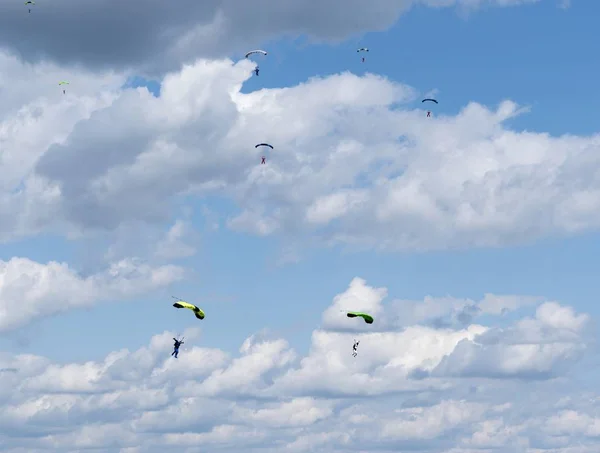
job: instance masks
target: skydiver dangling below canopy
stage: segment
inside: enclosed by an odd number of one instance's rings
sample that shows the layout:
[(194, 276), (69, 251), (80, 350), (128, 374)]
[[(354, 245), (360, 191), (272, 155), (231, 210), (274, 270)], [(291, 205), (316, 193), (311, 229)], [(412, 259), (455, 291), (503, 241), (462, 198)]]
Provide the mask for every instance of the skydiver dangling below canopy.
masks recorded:
[[(357, 51), (358, 53), (363, 52), (369, 52), (369, 49), (367, 48), (361, 48), (357, 49)], [(363, 64), (365, 61), (365, 57), (363, 56), (361, 60), (362, 60)]]
[(255, 75), (258, 76), (259, 76), (259, 66), (256, 66), (254, 70)]
[(361, 341), (358, 341), (354, 340), (353, 351), (352, 355), (355, 357), (357, 356), (357, 349), (360, 342)]
[[(438, 101), (435, 99), (431, 98), (427, 98), (422, 100), (422, 103), (429, 102), (434, 102), (432, 103), (438, 104)], [(427, 117), (431, 117), (431, 112), (429, 109), (427, 112)]]
[[(272, 150), (275, 148), (271, 145), (267, 143), (260, 143), (256, 145), (255, 144), (255, 148), (264, 147), (270, 148)], [(261, 156), (261, 164), (266, 164), (266, 156), (262, 155), (264, 156)]]
[(174, 350), (171, 355), (175, 357), (176, 359), (178, 358), (179, 348), (182, 344), (184, 344), (183, 338), (180, 340), (175, 339), (177, 338), (173, 338), (174, 342)]

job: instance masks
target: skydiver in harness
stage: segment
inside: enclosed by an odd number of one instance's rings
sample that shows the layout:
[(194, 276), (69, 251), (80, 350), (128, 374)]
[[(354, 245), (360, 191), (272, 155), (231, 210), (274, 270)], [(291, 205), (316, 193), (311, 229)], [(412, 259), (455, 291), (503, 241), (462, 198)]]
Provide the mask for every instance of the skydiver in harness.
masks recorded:
[(430, 117), (431, 116), (431, 112), (429, 111), (427, 111), (427, 117)]
[(261, 158), (261, 164), (266, 164), (266, 158), (267, 157), (263, 156)]
[(256, 66), (256, 68), (254, 70), (256, 76), (259, 76), (259, 66)]
[(174, 342), (174, 350), (171, 355), (175, 357), (176, 358), (178, 358), (179, 348), (182, 345), (180, 344), (184, 344), (183, 338), (180, 340), (175, 339), (177, 338), (173, 338)]
[(353, 351), (352, 356), (355, 357), (357, 356), (357, 349), (360, 342), (361, 341), (358, 341), (354, 340)]

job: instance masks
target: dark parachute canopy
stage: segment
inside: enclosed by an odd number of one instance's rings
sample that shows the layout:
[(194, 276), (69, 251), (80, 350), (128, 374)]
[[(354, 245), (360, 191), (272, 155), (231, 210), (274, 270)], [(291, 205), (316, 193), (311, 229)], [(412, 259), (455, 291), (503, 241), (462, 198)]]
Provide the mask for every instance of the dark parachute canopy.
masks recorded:
[(255, 144), (255, 148), (256, 148), (263, 146), (271, 148), (269, 149), (273, 149), (275, 148), (271, 145), (267, 143), (260, 143), (256, 145)]
[(438, 101), (432, 98), (425, 98), (427, 99), (423, 99), (422, 102), (423, 103), (427, 101), (436, 103), (437, 105), (438, 103)]
[(251, 55), (256, 54), (268, 55), (268, 53), (267, 52), (263, 50), (258, 49), (256, 50), (252, 50), (245, 54), (245, 58), (247, 58)]

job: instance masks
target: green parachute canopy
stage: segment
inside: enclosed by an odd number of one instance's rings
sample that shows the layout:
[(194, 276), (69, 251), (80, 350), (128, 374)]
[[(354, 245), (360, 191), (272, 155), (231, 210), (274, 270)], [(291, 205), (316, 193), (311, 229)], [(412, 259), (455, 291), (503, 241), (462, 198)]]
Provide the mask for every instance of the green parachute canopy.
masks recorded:
[(202, 320), (205, 318), (205, 314), (203, 310), (196, 306), (192, 304), (176, 298), (174, 298), (178, 300), (173, 305), (173, 307), (178, 308), (186, 308), (194, 312), (195, 317), (198, 319)]
[(365, 323), (370, 324), (374, 323), (374, 318), (370, 315), (366, 313), (360, 312), (347, 312), (347, 317), (349, 318), (353, 318), (360, 317), (364, 319)]

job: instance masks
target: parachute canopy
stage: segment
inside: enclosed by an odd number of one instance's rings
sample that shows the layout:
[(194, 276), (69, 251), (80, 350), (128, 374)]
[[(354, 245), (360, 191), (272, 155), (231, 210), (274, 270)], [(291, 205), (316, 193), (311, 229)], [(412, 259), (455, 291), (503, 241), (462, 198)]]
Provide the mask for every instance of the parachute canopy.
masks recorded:
[(33, 1), (27, 1), (23, 3), (26, 5), (30, 4), (35, 5), (35, 2)]
[(205, 318), (205, 314), (203, 310), (202, 310), (196, 306), (187, 302), (180, 300), (179, 300), (173, 304), (173, 307), (178, 308), (186, 308), (192, 310), (194, 313), (196, 318), (202, 320)]
[(268, 55), (266, 51), (256, 49), (258, 50), (252, 50), (245, 54), (245, 58), (248, 58), (250, 55), (258, 53), (266, 56), (267, 55)]
[(374, 318), (370, 315), (366, 313), (358, 312), (347, 312), (347, 317), (349, 318), (353, 318), (360, 317), (364, 319), (365, 323), (370, 324), (374, 323)]
[(59, 86), (62, 85), (67, 85), (70, 83), (66, 81), (61, 81), (60, 83), (59, 81)]
[(438, 101), (434, 99), (430, 98), (425, 98), (427, 99), (423, 99), (422, 102), (423, 103), (427, 101), (434, 102), (434, 103), (438, 104)]
[(366, 51), (364, 52), (369, 52), (369, 49), (367, 48), (361, 48), (357, 49), (357, 52)]
[(255, 144), (255, 148), (257, 148), (263, 146), (269, 147), (269, 148), (273, 149), (275, 148), (271, 145), (267, 143), (261, 143), (256, 145)]

